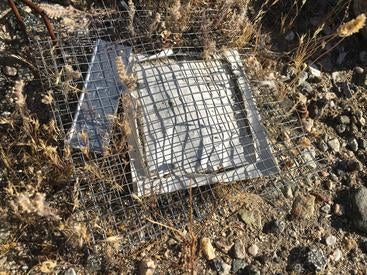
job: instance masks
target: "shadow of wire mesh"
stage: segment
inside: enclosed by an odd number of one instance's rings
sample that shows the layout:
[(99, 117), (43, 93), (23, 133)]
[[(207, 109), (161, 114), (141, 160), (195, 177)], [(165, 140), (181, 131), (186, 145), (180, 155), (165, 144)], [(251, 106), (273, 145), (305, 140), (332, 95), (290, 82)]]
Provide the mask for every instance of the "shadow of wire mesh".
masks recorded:
[[(243, 15), (214, 10), (192, 11), (181, 18), (180, 24), (168, 23), (175, 19), (168, 15), (160, 14), (145, 10), (138, 10), (133, 13), (124, 11), (106, 12), (92, 18), (88, 28), (65, 37), (59, 33), (56, 46), (47, 37), (32, 40), (36, 61), (45, 90), (53, 92), (54, 100), (53, 113), (64, 136), (63, 144), (71, 150), (71, 156), (74, 166), (74, 179), (79, 184), (80, 220), (87, 222), (94, 241), (102, 240), (110, 236), (122, 235), (122, 245), (132, 245), (159, 235), (163, 228), (146, 220), (148, 219), (173, 226), (184, 226), (187, 222), (191, 208), (197, 221), (203, 219), (215, 209), (218, 196), (216, 189), (224, 184), (240, 183), (243, 190), (265, 191), (263, 196), (272, 197), (268, 188), (262, 187), (272, 185), (276, 191), (285, 183), (292, 182), (297, 183), (316, 172), (318, 166), (315, 152), (302, 146), (299, 142), (305, 135), (297, 117), (290, 112), (285, 100), (279, 100), (277, 92), (266, 87), (258, 87), (248, 79), (242, 60), (246, 55), (246, 49), (231, 47), (241, 34), (241, 28), (229, 29), (225, 22), (235, 23)], [(187, 194), (192, 187), (192, 203)]]

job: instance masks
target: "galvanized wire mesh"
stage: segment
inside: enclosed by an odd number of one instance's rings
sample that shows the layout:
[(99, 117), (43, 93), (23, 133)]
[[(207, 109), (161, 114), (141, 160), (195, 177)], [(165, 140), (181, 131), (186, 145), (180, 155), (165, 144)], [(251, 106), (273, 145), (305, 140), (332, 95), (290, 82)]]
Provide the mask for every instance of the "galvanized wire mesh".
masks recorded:
[[(54, 101), (53, 112), (64, 138), (61, 142), (70, 150), (74, 168), (74, 179), (77, 183), (80, 203), (80, 220), (87, 222), (94, 241), (101, 240), (109, 236), (122, 236), (122, 245), (128, 245), (152, 238), (162, 232), (162, 228), (148, 220), (153, 220), (179, 227), (186, 223), (191, 208), (195, 218), (202, 219), (215, 208), (216, 188), (224, 184), (230, 185), (239, 181), (244, 188), (259, 188), (270, 183), (280, 186), (282, 182), (302, 180), (317, 170), (316, 154), (303, 146), (299, 142), (305, 135), (297, 117), (293, 114), (275, 91), (266, 87), (256, 87), (256, 83), (249, 80), (242, 60), (247, 51), (234, 46), (242, 32), (241, 28), (230, 29), (230, 24), (236, 24), (236, 14), (220, 10), (192, 11), (176, 21), (169, 15), (159, 14), (146, 10), (112, 12), (107, 10), (92, 18), (88, 28), (64, 37), (60, 32), (55, 45), (48, 37), (31, 40), (44, 89), (53, 92)], [(193, 194), (189, 200), (190, 189)]]

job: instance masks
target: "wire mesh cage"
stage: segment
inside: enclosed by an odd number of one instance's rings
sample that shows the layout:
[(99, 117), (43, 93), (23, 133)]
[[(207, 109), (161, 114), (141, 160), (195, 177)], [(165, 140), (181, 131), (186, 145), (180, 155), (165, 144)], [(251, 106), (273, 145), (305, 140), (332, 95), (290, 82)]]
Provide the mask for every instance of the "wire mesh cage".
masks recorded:
[(297, 116), (292, 113), (275, 91), (266, 87), (257, 87), (256, 82), (249, 80), (243, 60), (247, 51), (236, 43), (241, 38), (244, 11), (236, 6), (224, 6), (219, 9), (191, 10), (181, 11), (180, 16), (171, 12), (160, 13), (147, 10), (106, 10), (92, 17), (88, 27), (66, 36), (59, 32), (56, 43), (46, 36), (30, 41), (35, 50), (35, 58), (45, 91), (52, 91), (54, 99), (53, 112), (64, 138), (60, 143), (69, 148), (74, 168), (74, 179), (78, 184), (79, 199), (81, 204), (80, 219), (87, 222), (94, 241), (101, 240), (113, 235), (122, 236), (122, 246), (153, 238), (162, 232), (162, 227), (148, 221), (154, 220), (180, 227), (187, 222), (190, 208), (196, 219), (203, 219), (214, 207), (217, 187), (239, 183), (244, 188), (254, 188), (271, 183), (300, 180), (316, 171), (318, 166), (317, 154), (300, 143), (305, 134)]

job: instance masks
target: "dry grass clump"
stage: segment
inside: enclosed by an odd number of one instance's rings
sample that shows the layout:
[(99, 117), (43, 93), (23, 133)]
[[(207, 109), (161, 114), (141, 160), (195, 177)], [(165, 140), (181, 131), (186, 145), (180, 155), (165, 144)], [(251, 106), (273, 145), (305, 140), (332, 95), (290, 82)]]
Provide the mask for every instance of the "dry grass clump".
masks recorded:
[(60, 218), (55, 212), (55, 210), (51, 208), (45, 200), (46, 195), (43, 193), (28, 191), (23, 192), (14, 194), (14, 199), (10, 203), (14, 212), (18, 215), (27, 214), (34, 214), (39, 216), (44, 217), (50, 218), (55, 220), (59, 220)]
[(65, 223), (61, 223), (59, 226), (59, 230), (64, 233), (67, 239), (67, 243), (71, 245), (72, 247), (76, 248), (80, 248), (87, 244), (91, 243), (91, 237), (88, 230), (86, 225), (83, 223), (78, 222), (70, 220), (69, 220)]
[(354, 19), (353, 19), (345, 23), (338, 28), (337, 31), (338, 36), (343, 37), (347, 37), (357, 33), (365, 26), (366, 22), (366, 16), (365, 14), (361, 14)]

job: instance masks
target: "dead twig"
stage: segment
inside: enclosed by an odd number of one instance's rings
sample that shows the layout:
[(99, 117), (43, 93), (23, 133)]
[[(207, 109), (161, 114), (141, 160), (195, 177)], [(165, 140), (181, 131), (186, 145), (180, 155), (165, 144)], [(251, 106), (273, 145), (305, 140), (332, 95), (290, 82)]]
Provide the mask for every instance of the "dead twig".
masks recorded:
[[(56, 43), (56, 37), (53, 26), (46, 12), (38, 6), (32, 2), (28, 0), (20, 0), (24, 3), (23, 4), (29, 7), (37, 14), (41, 16), (43, 20), (49, 34), (53, 42)], [(10, 7), (14, 13), (18, 21), (22, 26), (23, 29), (26, 30), (25, 25), (21, 16), (13, 0), (8, 0), (8, 3)]]
[(25, 25), (21, 16), (18, 9), (17, 8), (13, 0), (8, 0), (8, 3), (16, 18), (19, 23), (25, 32), (25, 29), (26, 31)]

